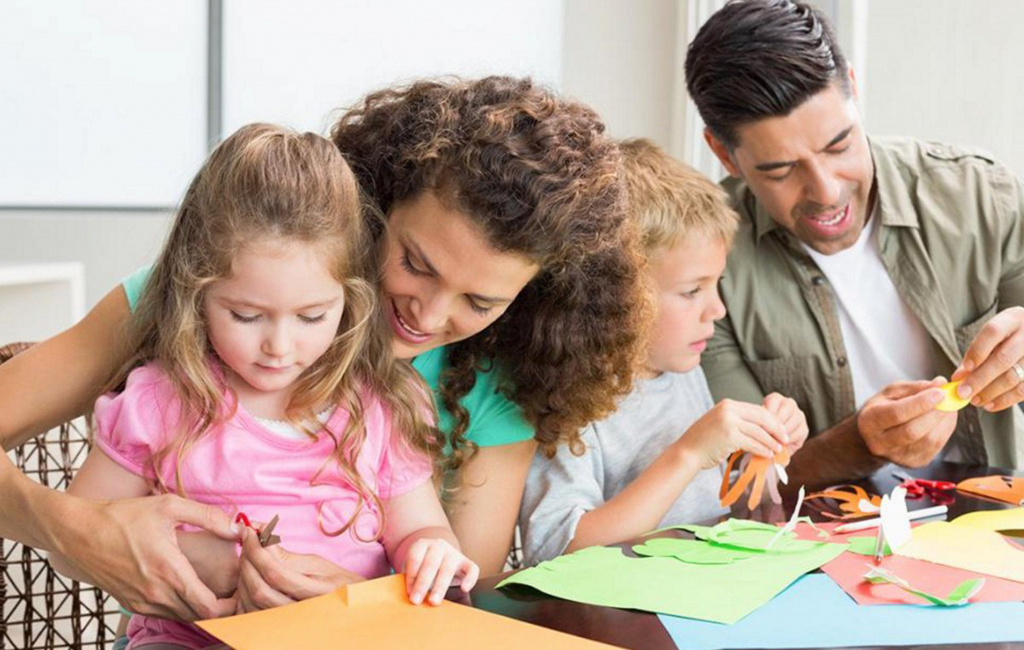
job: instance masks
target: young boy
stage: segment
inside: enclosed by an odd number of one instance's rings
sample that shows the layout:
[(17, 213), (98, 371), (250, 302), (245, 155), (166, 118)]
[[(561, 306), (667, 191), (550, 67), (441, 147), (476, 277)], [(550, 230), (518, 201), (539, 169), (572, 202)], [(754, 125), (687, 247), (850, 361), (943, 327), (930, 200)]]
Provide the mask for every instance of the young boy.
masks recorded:
[(550, 459), (538, 451), (529, 474), (519, 515), (525, 563), (533, 564), (580, 548), (626, 541), (660, 526), (706, 520), (725, 514), (717, 496), (722, 477), (721, 463), (737, 448), (768, 457), (786, 447), (792, 453), (802, 445), (808, 433), (805, 417), (793, 400), (773, 393), (760, 405), (724, 400), (714, 405), (699, 363), (717, 321), (727, 313), (716, 289), (738, 221), (722, 189), (688, 166), (673, 159), (648, 140), (632, 140), (621, 143), (632, 218), (640, 225), (649, 262), (647, 271), (656, 309), (645, 375), (608, 419), (588, 425), (581, 437), (586, 452), (577, 456), (565, 445)]

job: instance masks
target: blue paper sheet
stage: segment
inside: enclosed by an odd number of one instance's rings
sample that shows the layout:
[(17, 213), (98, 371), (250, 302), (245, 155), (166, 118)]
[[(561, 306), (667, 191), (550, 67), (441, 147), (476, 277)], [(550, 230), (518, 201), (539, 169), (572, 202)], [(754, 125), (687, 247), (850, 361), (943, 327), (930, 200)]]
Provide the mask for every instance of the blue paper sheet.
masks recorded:
[(1016, 602), (973, 603), (963, 607), (945, 608), (904, 605), (859, 606), (825, 574), (811, 574), (804, 576), (767, 604), (733, 625), (725, 625), (664, 615), (658, 616), (678, 647), (690, 649), (745, 648), (811, 648), (855, 646), (937, 644), (1024, 641), (1024, 603)]

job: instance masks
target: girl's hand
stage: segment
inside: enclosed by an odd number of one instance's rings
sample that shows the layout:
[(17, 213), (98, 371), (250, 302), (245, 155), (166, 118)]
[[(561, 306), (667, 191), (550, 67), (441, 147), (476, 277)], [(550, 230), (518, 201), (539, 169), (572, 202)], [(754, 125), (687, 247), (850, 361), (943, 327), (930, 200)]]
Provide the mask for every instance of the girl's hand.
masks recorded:
[(331, 592), (343, 585), (364, 581), (363, 577), (348, 571), (317, 555), (292, 553), (282, 548), (280, 544), (265, 548), (261, 546), (257, 535), (251, 530), (245, 528), (239, 568), (239, 578), (237, 596), (239, 613), (280, 606)]
[(763, 400), (763, 406), (781, 422), (786, 430), (789, 440), (786, 445), (787, 451), (791, 455), (801, 448), (809, 434), (809, 429), (805, 415), (794, 400), (777, 393), (771, 393)]
[(791, 442), (785, 424), (773, 413), (763, 406), (727, 399), (723, 399), (693, 424), (674, 444), (696, 459), (701, 469), (715, 467), (727, 459), (735, 450), (742, 449), (758, 456), (771, 457)]
[(409, 548), (404, 569), (408, 594), (412, 604), (420, 604), (429, 591), (429, 604), (440, 605), (447, 590), (453, 583), (455, 578), (459, 578), (460, 589), (467, 594), (476, 583), (479, 575), (479, 567), (445, 539), (424, 537), (415, 540)]

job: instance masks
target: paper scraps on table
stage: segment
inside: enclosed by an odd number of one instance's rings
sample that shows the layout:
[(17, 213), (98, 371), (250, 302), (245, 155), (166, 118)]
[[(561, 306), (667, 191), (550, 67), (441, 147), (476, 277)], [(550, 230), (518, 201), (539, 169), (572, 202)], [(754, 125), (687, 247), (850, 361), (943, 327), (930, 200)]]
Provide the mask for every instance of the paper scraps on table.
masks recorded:
[(230, 617), (200, 621), (198, 626), (238, 650), (278, 650), (282, 648), (303, 648), (307, 650), (332, 650), (340, 646), (373, 649), (408, 648), (447, 648), (485, 645), (489, 648), (517, 649), (526, 647), (563, 649), (612, 648), (610, 646), (447, 601), (438, 606), (412, 605), (407, 599), (404, 574), (349, 585), (331, 593), (281, 607)]
[(962, 606), (967, 604), (971, 598), (981, 590), (985, 583), (985, 578), (977, 578), (965, 580), (959, 584), (945, 597), (937, 596), (913, 587), (910, 583), (891, 572), (878, 566), (864, 565), (869, 568), (862, 578), (873, 584), (892, 584), (937, 606), (948, 607)]
[[(822, 570), (860, 605), (887, 605), (900, 604), (925, 605), (927, 601), (890, 584), (871, 584), (863, 580), (866, 562), (864, 555), (872, 555), (875, 538), (865, 536), (861, 533), (833, 534), (828, 541), (850, 544), (847, 551), (823, 566)], [(947, 594), (963, 581), (979, 577), (977, 572), (945, 566), (903, 556), (886, 554), (878, 566), (908, 581), (916, 588), (931, 594)], [(1005, 579), (988, 576), (983, 588), (972, 598), (972, 602), (1024, 601), (1024, 584)], [(795, 529), (799, 538), (807, 540), (819, 540), (815, 530), (801, 524)], [(823, 529), (832, 532), (837, 524), (833, 523), (818, 524)], [(864, 545), (863, 554), (858, 554), (860, 544)]]
[[(790, 459), (789, 453), (784, 449), (771, 458), (753, 455), (740, 450), (735, 452), (729, 457), (723, 476), (720, 492), (720, 502), (723, 507), (728, 507), (737, 502), (747, 488), (751, 488), (747, 504), (750, 510), (755, 509), (761, 502), (766, 487), (773, 503), (781, 503), (781, 496), (778, 490), (778, 482), (788, 482), (784, 467), (788, 466)], [(730, 485), (729, 480), (734, 469), (738, 470), (738, 477), (735, 483)]]
[(979, 477), (967, 479), (957, 484), (957, 490), (968, 495), (991, 499), (1001, 502), (1024, 507), (1024, 477), (1018, 477), (995, 475), (996, 476)]
[[(817, 510), (824, 516), (831, 519), (839, 519), (846, 520), (879, 514), (882, 498), (878, 495), (869, 495), (865, 489), (856, 485), (841, 485), (808, 495), (804, 501), (810, 505), (813, 501)], [(821, 505), (818, 501), (834, 504), (834, 508)], [(833, 511), (838, 508), (838, 512)]]
[[(499, 584), (498, 588), (525, 585), (559, 598), (590, 604), (670, 614), (723, 623), (734, 623), (768, 601), (798, 577), (837, 557), (844, 549), (845, 545), (798, 540), (792, 533), (781, 536), (768, 550), (768, 545), (778, 529), (767, 524), (730, 519), (713, 527), (693, 526), (704, 541), (670, 538), (649, 539), (633, 548), (640, 557), (627, 557), (620, 548), (593, 547), (547, 561), (509, 576)], [(694, 545), (704, 544), (703, 551)]]
[(947, 383), (940, 387), (944, 394), (943, 400), (935, 407), (938, 410), (946, 412), (954, 412), (962, 409), (970, 404), (969, 399), (962, 399), (958, 394), (957, 390), (962, 381), (954, 381)]
[(734, 625), (726, 626), (670, 616), (658, 616), (677, 647), (695, 650), (762, 648), (811, 648), (873, 646), (918, 646), (958, 643), (976, 644), (1021, 641), (1024, 637), (1020, 622), (1024, 616), (1024, 602), (972, 603), (969, 607), (949, 608), (907, 606), (861, 607), (849, 598), (825, 575), (812, 574), (804, 576), (766, 605)]
[(911, 540), (901, 548), (894, 550), (897, 554), (938, 564), (954, 567), (1024, 583), (1024, 550), (996, 530), (1024, 530), (1024, 509), (1018, 508), (1004, 511), (979, 511), (964, 515), (950, 522), (931, 522), (914, 528)]

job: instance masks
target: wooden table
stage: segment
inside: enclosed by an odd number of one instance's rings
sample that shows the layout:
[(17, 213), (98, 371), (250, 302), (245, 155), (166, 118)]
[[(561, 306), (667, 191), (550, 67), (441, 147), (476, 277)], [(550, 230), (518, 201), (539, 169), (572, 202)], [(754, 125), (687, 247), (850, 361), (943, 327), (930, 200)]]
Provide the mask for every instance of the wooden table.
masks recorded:
[[(513, 590), (496, 590), (495, 586), (504, 576), (483, 579), (471, 593), (471, 603), (474, 607), (545, 627), (623, 647), (647, 650), (673, 650), (677, 647), (656, 616), (649, 613), (589, 605), (554, 598), (528, 588), (517, 588)], [(996, 468), (973, 467), (937, 462), (925, 468), (907, 471), (911, 476), (947, 480), (955, 483), (970, 477), (1014, 473)], [(782, 507), (771, 504), (757, 508), (753, 512), (742, 509), (734, 512), (734, 516), (772, 522), (785, 521), (795, 504), (793, 498), (785, 500)], [(949, 520), (969, 511), (1010, 507), (956, 493), (956, 501), (950, 506)], [(874, 494), (887, 494), (900, 481), (892, 476), (893, 466), (886, 466), (869, 479), (858, 483)], [(1019, 643), (922, 646), (946, 649), (957, 648), (1013, 649), (1024, 650), (1024, 641)], [(928, 497), (915, 501), (908, 501), (909, 507), (914, 510), (932, 505)], [(688, 536), (683, 532), (669, 531), (660, 535)]]

